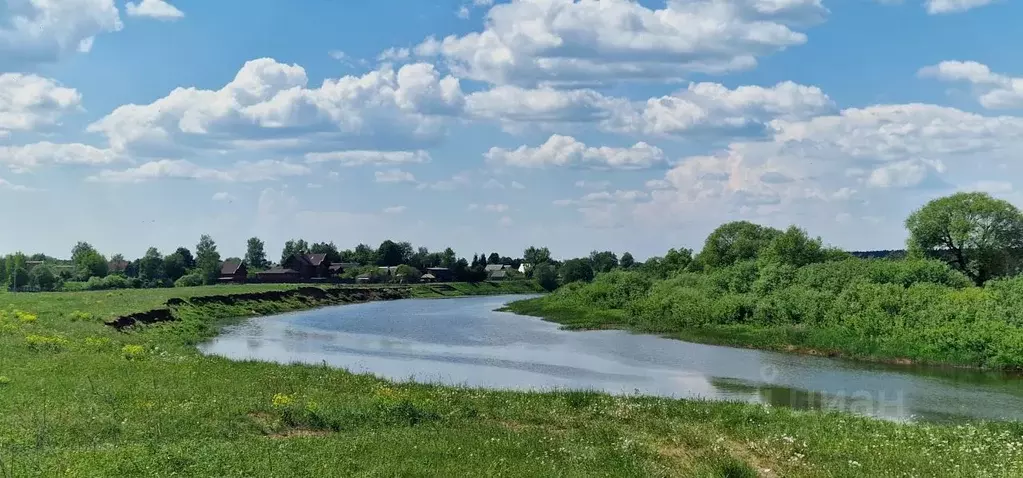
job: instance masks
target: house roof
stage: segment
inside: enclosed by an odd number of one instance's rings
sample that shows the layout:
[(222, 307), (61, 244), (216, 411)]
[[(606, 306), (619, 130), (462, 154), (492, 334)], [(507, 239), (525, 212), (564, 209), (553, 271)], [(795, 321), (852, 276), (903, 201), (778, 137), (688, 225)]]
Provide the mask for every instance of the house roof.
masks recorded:
[(426, 269), (428, 270), (426, 271), (441, 272), (445, 272), (449, 271), (449, 268), (441, 267), (431, 267)]
[(326, 260), (326, 256), (325, 252), (320, 254), (305, 254), (304, 258), (313, 266), (318, 266)]
[(489, 276), (492, 278), (505, 278), (507, 275), (507, 271), (503, 270), (497, 270), (499, 271), (495, 271)]
[(131, 264), (125, 260), (121, 260), (119, 261), (109, 261), (108, 266), (108, 270), (116, 272), (122, 272)]
[(504, 270), (505, 268), (509, 268), (510, 266), (502, 264), (488, 264), (485, 268), (488, 272)]
[(239, 261), (229, 261), (222, 264), (220, 273), (223, 275), (232, 275), (236, 273), (243, 265), (243, 263)]
[(371, 278), (371, 274), (367, 273), (365, 273), (357, 276), (357, 279), (367, 279)]
[(436, 278), (433, 274), (427, 273), (428, 274), (423, 274), (421, 277), (421, 279), (427, 279), (425, 280), (432, 279), (436, 279)]

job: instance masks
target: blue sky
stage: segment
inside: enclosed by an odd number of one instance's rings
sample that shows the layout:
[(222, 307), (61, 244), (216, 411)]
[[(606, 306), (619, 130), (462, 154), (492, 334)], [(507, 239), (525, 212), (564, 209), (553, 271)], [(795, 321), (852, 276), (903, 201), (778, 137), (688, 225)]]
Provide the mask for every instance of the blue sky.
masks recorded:
[(346, 247), (393, 238), (436, 249), (451, 246), (462, 255), (494, 251), (516, 256), (528, 245), (548, 245), (559, 258), (607, 249), (647, 257), (677, 246), (698, 248), (707, 233), (722, 222), (743, 219), (779, 227), (795, 223), (836, 246), (859, 249), (898, 248), (905, 242), (904, 217), (929, 199), (961, 190), (981, 190), (1022, 205), (1016, 183), (1023, 169), (1017, 157), (1023, 143), (1023, 60), (1012, 46), (1023, 44), (1023, 4), (1006, 0), (577, 0), (309, 1), (296, 5), (280, 1), (118, 0), (0, 0), (0, 216), (5, 221), (0, 248), (66, 256), (74, 242), (85, 239), (107, 254), (141, 255), (149, 245), (167, 251), (211, 233), (224, 255), (242, 255), (246, 237), (261, 236), (273, 255), (292, 236)]

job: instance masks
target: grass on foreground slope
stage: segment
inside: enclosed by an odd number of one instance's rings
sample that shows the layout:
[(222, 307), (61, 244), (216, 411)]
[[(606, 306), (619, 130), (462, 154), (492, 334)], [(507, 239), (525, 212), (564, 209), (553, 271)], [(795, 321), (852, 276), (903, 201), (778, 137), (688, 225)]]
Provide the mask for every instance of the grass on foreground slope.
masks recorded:
[(1023, 472), (1023, 426), (1016, 424), (980, 424), (953, 427), (900, 425), (842, 415), (769, 409), (749, 405), (634, 397), (613, 397), (589, 392), (517, 393), (395, 383), (324, 367), (241, 362), (202, 356), (186, 344), (200, 339), (194, 321), (218, 321), (241, 309), (204, 306), (201, 314), (184, 312), (183, 320), (121, 334), (101, 324), (110, 316), (157, 307), (170, 297), (256, 291), (258, 287), (229, 287), (45, 294), (0, 294), (0, 476), (671, 476), (1020, 476)]

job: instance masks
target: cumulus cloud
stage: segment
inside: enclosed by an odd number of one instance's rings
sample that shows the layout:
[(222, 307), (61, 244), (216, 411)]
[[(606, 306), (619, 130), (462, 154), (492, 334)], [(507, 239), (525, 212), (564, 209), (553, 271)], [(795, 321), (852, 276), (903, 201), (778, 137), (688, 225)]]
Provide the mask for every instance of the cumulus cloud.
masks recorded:
[(430, 154), (424, 150), (412, 151), (386, 151), (355, 150), (351, 151), (342, 151), (309, 153), (304, 156), (309, 163), (328, 162), (338, 162), (345, 166), (379, 165), (413, 163), (425, 163), (431, 160)]
[(529, 85), (548, 83), (598, 82), (627, 79), (654, 80), (675, 80), (693, 73), (720, 73), (754, 67), (758, 57), (805, 43), (808, 37), (795, 29), (822, 20), (827, 12), (819, 0), (769, 0), (667, 1), (663, 9), (650, 8), (634, 0), (513, 0), (492, 6), (487, 15), (484, 30), (460, 36), (452, 35), (440, 40), (430, 37), (415, 48), (417, 55), (442, 58), (457, 76), (497, 84)]
[(104, 134), (114, 150), (131, 152), (136, 155), (167, 156), (198, 149), (276, 149), (306, 152), (357, 150), (406, 150), (405, 146), (431, 144), (443, 136), (449, 117), (463, 110), (464, 98), (457, 79), (449, 76), (442, 78), (432, 65), (421, 63), (405, 65), (396, 71), (387, 65), (363, 75), (324, 80), (320, 87), (310, 88), (305, 70), (297, 65), (283, 64), (269, 58), (248, 61), (231, 81), (218, 90), (178, 88), (165, 97), (145, 105), (124, 105), (89, 126), (88, 131)]
[(536, 147), (521, 146), (513, 150), (494, 147), (484, 154), (486, 159), (495, 164), (517, 167), (536, 168), (573, 166), (600, 169), (646, 169), (665, 162), (665, 155), (661, 149), (641, 141), (630, 147), (623, 148), (607, 147), (590, 147), (570, 136), (553, 135), (543, 144)]
[(34, 189), (29, 187), (17, 184), (12, 183), (3, 178), (0, 178), (0, 190), (5, 190), (25, 192), (28, 191), (34, 191)]
[(232, 195), (226, 192), (216, 192), (212, 197), (212, 201), (222, 201), (233, 202), (236, 198)]
[(86, 179), (91, 182), (138, 183), (160, 179), (177, 179), (228, 182), (256, 182), (277, 180), (283, 178), (309, 174), (310, 170), (306, 166), (273, 160), (265, 160), (253, 162), (240, 161), (228, 168), (220, 169), (204, 167), (186, 160), (173, 160), (165, 159), (145, 163), (137, 167), (121, 170), (104, 170)]
[(399, 214), (404, 212), (408, 209), (407, 208), (406, 206), (391, 206), (393, 207), (388, 207), (383, 209), (384, 214)]
[(53, 80), (30, 74), (4, 73), (0, 75), (0, 137), (8, 135), (12, 131), (30, 131), (42, 126), (57, 124), (62, 115), (80, 108), (81, 96), (77, 90), (61, 86)]
[(1004, 109), (1023, 108), (1023, 78), (994, 73), (987, 65), (972, 61), (944, 61), (938, 64), (922, 68), (919, 72), (920, 76), (944, 81), (957, 82), (966, 82), (972, 85), (980, 104), (989, 109)]
[(800, 85), (792, 82), (783, 82), (771, 87), (746, 86), (730, 89), (718, 83), (693, 83), (686, 89), (667, 96), (651, 98), (644, 103), (631, 108), (617, 108), (616, 114), (607, 121), (607, 128), (622, 132), (661, 135), (672, 135), (711, 130), (738, 130), (754, 127), (763, 130), (768, 122), (777, 119), (802, 119), (830, 112), (836, 107), (829, 97), (816, 87)]
[(959, 13), (976, 8), (988, 5), (994, 2), (994, 0), (927, 0), (925, 2), (928, 13), (933, 14), (940, 14)]
[(384, 171), (375, 171), (375, 181), (379, 183), (414, 183), (416, 180), (413, 174), (399, 169), (392, 169)]
[(125, 9), (128, 16), (147, 17), (167, 21), (171, 21), (179, 19), (185, 16), (183, 12), (164, 0), (141, 0), (137, 2), (128, 2)]
[(49, 142), (40, 142), (25, 145), (13, 146), (0, 146), (0, 164), (5, 164), (15, 172), (27, 172), (43, 165), (54, 164), (103, 165), (123, 159), (109, 149), (102, 149), (92, 146), (78, 143), (60, 144)]
[(77, 52), (87, 52), (91, 49), (94, 37), (103, 33), (119, 31), (123, 26), (114, 0), (62, 0), (58, 1), (7, 1), (4, 9), (0, 9), (0, 71), (12, 71), (32, 64), (56, 61), (62, 57)]

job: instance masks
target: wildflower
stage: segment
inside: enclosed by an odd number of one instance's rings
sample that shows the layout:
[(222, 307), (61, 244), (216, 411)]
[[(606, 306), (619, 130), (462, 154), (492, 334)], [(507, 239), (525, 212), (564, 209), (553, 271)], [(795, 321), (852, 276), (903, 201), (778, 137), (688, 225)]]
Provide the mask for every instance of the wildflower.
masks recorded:
[(39, 317), (35, 314), (30, 313), (18, 310), (14, 310), (14, 316), (21, 322), (27, 324), (36, 322)]
[(29, 335), (24, 338), (30, 349), (37, 350), (43, 350), (58, 351), (63, 349), (68, 343), (66, 339), (56, 336), (51, 337), (38, 335)]
[(291, 395), (278, 393), (273, 396), (272, 401), (272, 406), (275, 408), (281, 408), (289, 406), (294, 403), (294, 397)]
[(121, 349), (122, 353), (126, 359), (131, 360), (137, 360), (143, 358), (145, 354), (145, 350), (143, 346), (139, 345), (126, 345)]
[(10, 384), (12, 381), (9, 377), (2, 375), (0, 375), (0, 386), (4, 386)]

